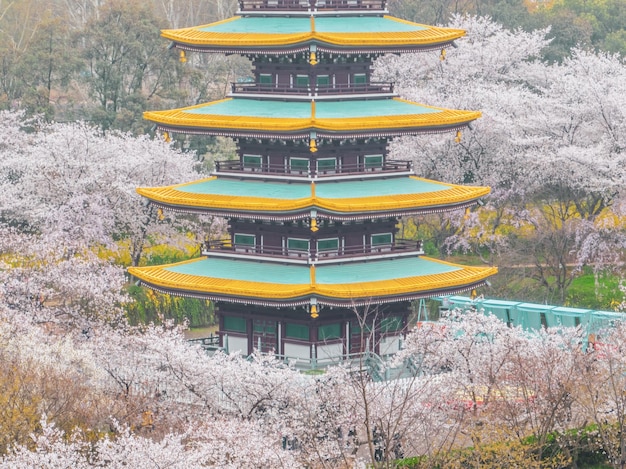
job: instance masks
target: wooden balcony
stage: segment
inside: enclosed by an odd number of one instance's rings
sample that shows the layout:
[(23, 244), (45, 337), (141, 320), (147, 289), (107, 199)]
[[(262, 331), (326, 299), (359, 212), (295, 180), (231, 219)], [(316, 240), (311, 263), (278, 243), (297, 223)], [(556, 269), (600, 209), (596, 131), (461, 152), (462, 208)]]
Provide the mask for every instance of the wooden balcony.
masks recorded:
[(265, 175), (270, 176), (276, 176), (281, 175), (300, 178), (324, 178), (335, 177), (339, 175), (345, 176), (354, 175), (366, 175), (374, 173), (382, 174), (403, 173), (412, 171), (412, 162), (408, 160), (387, 160), (382, 165), (372, 166), (363, 164), (349, 165), (342, 164), (332, 168), (314, 168), (292, 167), (287, 164), (273, 165), (263, 163), (259, 164), (245, 164), (240, 160), (215, 161), (215, 173), (219, 174), (230, 173), (250, 173), (261, 176)]
[(328, 85), (306, 86), (296, 86), (253, 83), (231, 83), (231, 91), (233, 95), (287, 95), (297, 97), (315, 97), (319, 98), (343, 95), (390, 95), (394, 94), (394, 84), (389, 82), (374, 82), (365, 84), (344, 84)]
[(386, 0), (239, 0), (239, 12), (272, 11), (320, 11), (344, 10), (386, 11)]
[(265, 258), (270, 260), (309, 264), (313, 263), (340, 262), (353, 259), (382, 257), (391, 254), (395, 257), (405, 255), (423, 255), (422, 241), (396, 239), (394, 243), (379, 245), (371, 245), (343, 246), (338, 249), (317, 251), (311, 249), (307, 250), (299, 250), (268, 246), (235, 244), (229, 239), (208, 241), (202, 245), (202, 253), (207, 256), (216, 255), (220, 257), (252, 257)]

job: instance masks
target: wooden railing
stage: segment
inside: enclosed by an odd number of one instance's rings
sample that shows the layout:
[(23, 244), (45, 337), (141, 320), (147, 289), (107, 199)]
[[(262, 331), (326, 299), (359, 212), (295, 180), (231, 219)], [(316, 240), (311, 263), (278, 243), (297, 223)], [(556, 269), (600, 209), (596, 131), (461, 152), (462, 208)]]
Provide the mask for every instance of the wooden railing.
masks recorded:
[(315, 11), (338, 10), (386, 10), (386, 0), (239, 0), (239, 10), (245, 12), (262, 10), (285, 11)]
[(390, 82), (373, 82), (366, 84), (347, 84), (304, 86), (296, 86), (253, 83), (231, 83), (231, 90), (233, 94), (284, 94), (314, 96), (350, 94), (374, 94), (378, 93), (389, 94), (394, 92), (394, 84)]
[(313, 262), (326, 259), (343, 259), (366, 256), (373, 254), (394, 253), (408, 253), (423, 254), (422, 241), (400, 239), (396, 239), (394, 243), (377, 245), (365, 245), (345, 246), (335, 250), (324, 250), (320, 251), (310, 250), (297, 250), (278, 247), (255, 245), (256, 246), (232, 243), (230, 239), (225, 239), (221, 240), (212, 240), (203, 244), (203, 252), (207, 254), (211, 252), (224, 252), (237, 253), (254, 256), (280, 258), (299, 259), (308, 262)]
[(217, 173), (222, 172), (248, 172), (275, 175), (281, 174), (285, 175), (307, 177), (307, 178), (316, 177), (320, 178), (333, 176), (339, 174), (346, 175), (373, 172), (380, 172), (387, 173), (412, 171), (412, 162), (407, 160), (387, 160), (382, 165), (372, 166), (363, 164), (339, 165), (334, 168), (311, 168), (293, 167), (284, 164), (278, 165), (272, 165), (263, 163), (257, 164), (244, 163), (240, 160), (215, 161), (215, 170)]

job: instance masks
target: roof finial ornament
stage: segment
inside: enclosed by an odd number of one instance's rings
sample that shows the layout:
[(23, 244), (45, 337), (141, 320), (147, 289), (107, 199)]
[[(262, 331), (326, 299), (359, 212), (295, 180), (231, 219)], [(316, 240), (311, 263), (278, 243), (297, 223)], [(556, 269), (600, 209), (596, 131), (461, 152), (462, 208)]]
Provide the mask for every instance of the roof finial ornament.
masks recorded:
[(310, 46), (310, 50), (309, 61), (310, 65), (314, 66), (319, 63), (318, 62), (316, 56), (316, 45), (312, 45)]
[(317, 212), (316, 210), (312, 210), (311, 212), (310, 229), (313, 232), (317, 232), (319, 229), (317, 224), (316, 215), (317, 217)]
[(310, 301), (310, 315), (312, 319), (317, 319), (319, 316), (317, 305), (317, 299), (315, 298), (311, 298)]
[[(318, 151), (316, 139), (316, 132), (311, 132), (310, 135), (310, 139), (309, 148), (311, 153), (315, 153)], [(313, 100), (312, 105), (312, 114), (313, 120), (315, 117), (315, 103)]]

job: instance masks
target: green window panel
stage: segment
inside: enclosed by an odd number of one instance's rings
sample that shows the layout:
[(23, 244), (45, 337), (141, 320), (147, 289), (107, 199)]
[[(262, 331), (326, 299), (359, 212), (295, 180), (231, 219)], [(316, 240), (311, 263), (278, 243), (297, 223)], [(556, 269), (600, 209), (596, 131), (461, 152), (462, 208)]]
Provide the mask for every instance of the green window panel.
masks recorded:
[(287, 338), (299, 339), (304, 340), (309, 340), (309, 327), (304, 325), (294, 324), (287, 323), (285, 329), (285, 334)]
[(308, 87), (310, 83), (310, 79), (308, 75), (298, 75), (296, 76), (295, 85), (298, 87)]
[(321, 239), (317, 241), (317, 250), (320, 251), (337, 251), (339, 247), (339, 239), (337, 238), (330, 238), (328, 239)]
[(271, 74), (260, 74), (259, 77), (259, 83), (265, 85), (270, 85), (273, 83), (272, 76)]
[(318, 75), (316, 78), (316, 85), (319, 86), (329, 86), (330, 84), (330, 77), (327, 75)]
[(351, 323), (350, 326), (351, 335), (355, 336), (356, 335), (360, 335), (363, 331), (366, 335), (371, 333), (372, 332), (372, 328), (371, 324), (365, 324), (364, 331), (363, 329), (360, 324), (360, 323), (356, 322), (358, 323)]
[(224, 329), (227, 331), (246, 333), (247, 329), (246, 321), (245, 318), (225, 316), (224, 319)]
[(371, 237), (371, 242), (372, 246), (385, 245), (391, 244), (392, 242), (392, 233), (380, 233), (378, 234), (372, 234)]
[(298, 171), (308, 171), (309, 167), (309, 160), (304, 158), (290, 158), (289, 161), (290, 166), (291, 170)]
[(366, 168), (371, 168), (382, 167), (383, 165), (383, 155), (365, 155), (364, 158), (364, 164)]
[(366, 79), (367, 81), (366, 74), (354, 74), (353, 77), (353, 83), (356, 84), (366, 84)]
[(262, 163), (262, 157), (259, 155), (248, 155), (244, 154), (243, 157), (243, 166), (247, 168), (260, 168)]
[(292, 238), (288, 238), (287, 241), (287, 246), (288, 250), (308, 251), (309, 247), (309, 241), (305, 239)]
[(398, 331), (402, 329), (402, 317), (389, 317), (381, 320), (380, 326), (381, 332), (385, 333)]
[(236, 233), (235, 235), (234, 233), (234, 243), (237, 245), (251, 246), (255, 246), (256, 242), (256, 237), (255, 235), (243, 234)]
[(336, 158), (322, 158), (317, 160), (317, 165), (318, 171), (335, 171), (336, 169), (337, 163)]
[(263, 334), (276, 335), (276, 323), (274, 322), (268, 323), (264, 323), (257, 321), (255, 321), (253, 327), (254, 332), (256, 333)]
[(318, 327), (318, 340), (322, 341), (327, 340), (337, 339), (341, 338), (341, 326), (338, 322), (334, 324), (331, 324)]

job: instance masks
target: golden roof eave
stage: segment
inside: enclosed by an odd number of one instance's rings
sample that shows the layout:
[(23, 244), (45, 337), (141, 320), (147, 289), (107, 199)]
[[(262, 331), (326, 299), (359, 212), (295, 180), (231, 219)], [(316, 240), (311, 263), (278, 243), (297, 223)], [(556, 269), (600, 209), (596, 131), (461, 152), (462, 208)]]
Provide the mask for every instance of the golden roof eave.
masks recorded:
[[(167, 266), (130, 267), (128, 272), (149, 286), (174, 293), (179, 292), (211, 295), (223, 297), (275, 300), (282, 300), (286, 301), (312, 297), (317, 298), (319, 303), (324, 304), (324, 299), (349, 301), (364, 298), (373, 299), (378, 298), (401, 297), (419, 292), (435, 292), (464, 287), (482, 282), (498, 272), (496, 267), (463, 267), (451, 272), (375, 281), (348, 283), (318, 284), (314, 282), (303, 284), (288, 284), (265, 282), (246, 281), (193, 275), (168, 271)], [(194, 259), (186, 262), (194, 262), (199, 259)], [(446, 263), (429, 259), (436, 262)]]
[(434, 114), (411, 114), (392, 116), (361, 117), (328, 119), (312, 118), (276, 118), (241, 116), (226, 116), (214, 114), (189, 114), (179, 109), (166, 111), (149, 111), (144, 113), (144, 118), (172, 131), (190, 129), (203, 129), (240, 131), (244, 130), (262, 132), (290, 133), (313, 130), (341, 133), (360, 131), (372, 131), (394, 129), (426, 129), (451, 127), (466, 124), (481, 117), (481, 111), (447, 110)]
[[(216, 210), (228, 212), (255, 212), (279, 214), (310, 211), (314, 209), (334, 213), (379, 213), (437, 207), (455, 206), (480, 199), (490, 193), (490, 187), (451, 185), (449, 189), (440, 191), (414, 194), (376, 195), (369, 197), (319, 198), (312, 192), (311, 196), (297, 199), (287, 199), (227, 194), (203, 194), (181, 191), (180, 188), (188, 185), (188, 183), (171, 186), (146, 188), (138, 188), (137, 192), (151, 201), (168, 207), (182, 209), (191, 208), (197, 210)], [(424, 180), (416, 177), (411, 177), (416, 180)], [(212, 181), (214, 177), (203, 181)]]
[(414, 25), (424, 29), (407, 31), (378, 31), (374, 33), (366, 31), (360, 32), (320, 32), (315, 30), (313, 25), (310, 31), (286, 33), (260, 32), (235, 32), (202, 30), (239, 20), (241, 16), (236, 16), (219, 22), (187, 28), (161, 30), (161, 36), (172, 41), (177, 45), (190, 46), (195, 49), (210, 48), (224, 48), (245, 50), (283, 47), (294, 47), (311, 44), (326, 45), (339, 48), (378, 48), (417, 47), (443, 45), (448, 44), (465, 35), (465, 30), (435, 27), (413, 23), (389, 16), (383, 17), (394, 22)]

